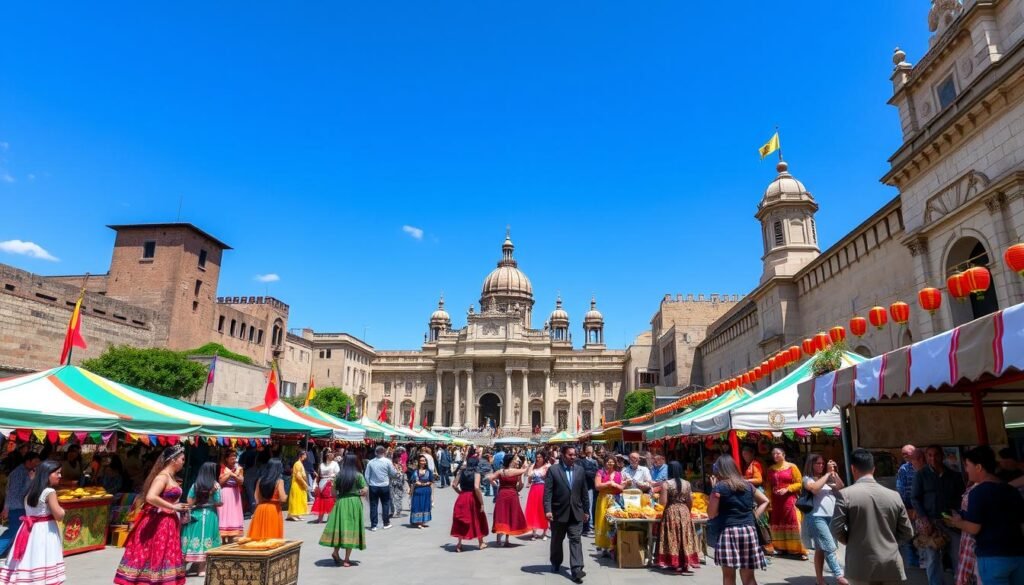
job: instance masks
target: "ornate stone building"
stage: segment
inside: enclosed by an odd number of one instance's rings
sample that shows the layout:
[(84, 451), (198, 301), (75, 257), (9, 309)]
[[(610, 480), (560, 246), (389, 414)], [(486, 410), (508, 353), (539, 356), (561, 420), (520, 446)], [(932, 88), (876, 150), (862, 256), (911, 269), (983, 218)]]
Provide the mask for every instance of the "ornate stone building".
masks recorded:
[[(854, 350), (865, 355), (875, 355), (946, 330), (990, 312), (1024, 301), (1023, 281), (1002, 264), (1002, 250), (1024, 237), (1024, 10), (1023, 0), (934, 0), (929, 15), (930, 47), (916, 66), (908, 62), (906, 54), (897, 48), (893, 57), (893, 95), (889, 103), (897, 108), (904, 142), (890, 158), (891, 168), (881, 181), (898, 189), (898, 195), (825, 251), (819, 252), (814, 215), (819, 206), (809, 191), (779, 162), (777, 177), (768, 185), (755, 214), (763, 236), (762, 274), (759, 285), (709, 328), (697, 350), (691, 383), (709, 385), (761, 363), (769, 354), (837, 324), (845, 325), (854, 314), (865, 316), (869, 307), (903, 300), (915, 307), (908, 327), (871, 328), (863, 338), (850, 340)], [(982, 298), (953, 303), (946, 297), (940, 310), (931, 315), (917, 307), (916, 292), (926, 286), (945, 287), (946, 277), (971, 265), (985, 265), (992, 273), (992, 285)], [(755, 385), (760, 389), (786, 375), (782, 370)]]
[(584, 343), (582, 349), (573, 349), (569, 316), (559, 298), (543, 329), (531, 327), (535, 301), (531, 281), (518, 267), (511, 238), (506, 236), (498, 266), (484, 279), (478, 313), (470, 306), (464, 327), (454, 328), (442, 298), (429, 320), (425, 342), (419, 351), (377, 351), (372, 363), (372, 380), (367, 393), (361, 396), (371, 415), (379, 413), (387, 402), (392, 421), (406, 424), (414, 411), (417, 424), (425, 419), (431, 426), (447, 428), (478, 428), (491, 424), (502, 429), (519, 431), (588, 428), (598, 425), (601, 417), (616, 417), (623, 391), (625, 350), (607, 350), (604, 338), (604, 319), (593, 298), (583, 319)]

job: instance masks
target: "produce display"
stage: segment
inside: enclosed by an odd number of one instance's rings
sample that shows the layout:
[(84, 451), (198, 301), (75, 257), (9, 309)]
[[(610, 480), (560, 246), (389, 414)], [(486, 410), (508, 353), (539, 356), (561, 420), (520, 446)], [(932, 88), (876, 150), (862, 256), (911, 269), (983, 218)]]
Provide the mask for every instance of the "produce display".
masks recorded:
[[(610, 518), (623, 519), (661, 519), (665, 507), (661, 504), (652, 505), (651, 497), (645, 494), (640, 499), (641, 505), (621, 507), (613, 503), (607, 510), (607, 514)], [(696, 520), (708, 520), (707, 510), (708, 498), (704, 493), (696, 492), (692, 496), (691, 517)]]
[(103, 498), (110, 495), (100, 486), (95, 487), (73, 488), (63, 489), (57, 490), (57, 496), (59, 501), (64, 502), (79, 500), (87, 500)]
[(279, 547), (283, 545), (287, 542), (285, 539), (277, 539), (253, 540), (246, 537), (238, 539), (235, 543), (237, 549), (253, 551), (262, 551), (271, 550)]
[(696, 520), (707, 519), (708, 517), (707, 512), (708, 498), (703, 492), (694, 492), (692, 498), (691, 513), (691, 517)]

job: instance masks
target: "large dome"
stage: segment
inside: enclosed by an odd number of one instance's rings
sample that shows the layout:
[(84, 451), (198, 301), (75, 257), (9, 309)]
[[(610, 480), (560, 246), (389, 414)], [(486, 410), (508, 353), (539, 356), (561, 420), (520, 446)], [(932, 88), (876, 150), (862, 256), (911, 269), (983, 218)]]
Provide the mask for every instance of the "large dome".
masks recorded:
[(485, 278), (482, 289), (481, 298), (485, 299), (491, 296), (521, 296), (532, 297), (532, 284), (526, 275), (517, 267), (517, 263), (513, 257), (514, 246), (508, 234), (503, 245), (503, 257), (494, 270)]

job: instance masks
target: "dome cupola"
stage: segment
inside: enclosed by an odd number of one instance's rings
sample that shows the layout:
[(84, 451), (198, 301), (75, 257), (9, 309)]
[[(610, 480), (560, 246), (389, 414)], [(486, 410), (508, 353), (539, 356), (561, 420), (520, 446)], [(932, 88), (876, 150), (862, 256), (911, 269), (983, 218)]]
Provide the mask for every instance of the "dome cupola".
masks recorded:
[(761, 283), (779, 276), (792, 276), (820, 254), (817, 237), (814, 215), (818, 209), (818, 205), (803, 183), (790, 174), (787, 163), (781, 159), (776, 166), (777, 175), (764, 191), (755, 216), (761, 224), (764, 254)]
[(549, 334), (553, 341), (570, 341), (569, 330), (569, 315), (563, 308), (562, 300), (559, 295), (556, 301), (556, 306), (550, 315), (548, 321), (550, 329)]
[(508, 312), (519, 310), (523, 318), (524, 326), (529, 327), (534, 303), (532, 285), (527, 276), (518, 268), (518, 264), (514, 257), (514, 246), (508, 230), (502, 248), (502, 259), (497, 263), (497, 267), (485, 278), (481, 293), (481, 308), (486, 310)]
[(441, 333), (451, 329), (451, 321), (450, 316), (444, 308), (444, 299), (442, 294), (439, 300), (438, 307), (432, 314), (429, 321), (429, 341), (437, 341)]

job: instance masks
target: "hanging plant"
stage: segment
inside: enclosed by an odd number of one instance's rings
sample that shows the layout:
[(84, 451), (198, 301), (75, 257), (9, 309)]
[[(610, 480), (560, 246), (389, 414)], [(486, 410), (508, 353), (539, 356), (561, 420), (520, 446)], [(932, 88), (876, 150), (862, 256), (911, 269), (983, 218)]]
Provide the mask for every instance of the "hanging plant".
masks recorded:
[(840, 369), (842, 366), (842, 357), (846, 349), (846, 340), (842, 340), (831, 344), (817, 353), (814, 357), (811, 365), (812, 371), (815, 376), (820, 376), (826, 373)]

